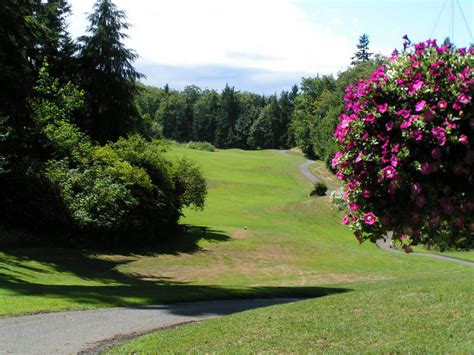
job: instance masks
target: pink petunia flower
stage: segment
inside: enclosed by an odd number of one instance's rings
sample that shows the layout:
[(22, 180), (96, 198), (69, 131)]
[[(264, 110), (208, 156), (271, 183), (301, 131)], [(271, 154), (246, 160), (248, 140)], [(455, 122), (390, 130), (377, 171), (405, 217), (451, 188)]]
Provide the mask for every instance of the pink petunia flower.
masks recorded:
[(376, 120), (376, 116), (374, 114), (370, 114), (368, 115), (364, 118), (364, 122), (371, 123), (375, 122)]
[(364, 215), (364, 222), (368, 225), (374, 225), (376, 222), (376, 216), (373, 212), (369, 212)]
[(400, 126), (401, 129), (406, 129), (410, 127), (413, 121), (413, 120), (410, 116), (410, 118), (403, 122)]
[(351, 211), (355, 211), (355, 210), (359, 209), (359, 208), (358, 204), (354, 203), (350, 203), (352, 204), (349, 204), (349, 208)]
[(377, 105), (377, 107), (378, 111), (383, 114), (384, 113), (387, 111), (388, 107), (388, 103), (383, 103), (385, 104)]
[(393, 129), (394, 123), (392, 120), (388, 122), (387, 122), (385, 126), (386, 127), (386, 131), (389, 132)]
[(441, 109), (443, 109), (447, 108), (448, 105), (446, 101), (442, 100), (441, 99), (438, 103), (438, 107)]
[(423, 139), (423, 135), (421, 130), (416, 130), (411, 133), (412, 138), (413, 138), (417, 141), (419, 141)]
[(446, 142), (446, 135), (445, 131), (442, 127), (436, 126), (438, 127), (434, 127), (431, 131), (433, 135), (436, 139), (439, 146), (444, 146)]
[(412, 184), (411, 189), (413, 194), (416, 195), (420, 194), (423, 190), (422, 185), (418, 182)]
[(457, 97), (457, 101), (462, 104), (465, 105), (471, 102), (471, 97), (463, 93)]
[(349, 218), (346, 214), (345, 216), (343, 216), (342, 220), (342, 224), (347, 225), (350, 223)]
[(426, 104), (426, 101), (424, 100), (422, 100), (416, 104), (415, 109), (416, 112), (420, 112), (423, 111), (424, 108)]
[(404, 118), (408, 118), (410, 116), (410, 112), (408, 110), (404, 109), (397, 111), (396, 114), (401, 117)]
[(385, 178), (386, 179), (390, 180), (394, 178), (397, 172), (395, 168), (392, 166), (387, 166), (382, 170)]
[(469, 140), (467, 136), (463, 134), (461, 134), (459, 138), (459, 142), (465, 145), (467, 145), (469, 142)]

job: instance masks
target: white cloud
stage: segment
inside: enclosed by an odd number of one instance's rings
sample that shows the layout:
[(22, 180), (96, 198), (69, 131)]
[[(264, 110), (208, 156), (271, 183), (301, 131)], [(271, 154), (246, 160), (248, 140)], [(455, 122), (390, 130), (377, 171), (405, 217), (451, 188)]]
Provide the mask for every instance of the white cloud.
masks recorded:
[[(312, 74), (321, 73), (335, 73), (347, 65), (354, 50), (354, 44), (344, 37), (336, 34), (312, 21), (292, 0), (115, 0), (116, 5), (127, 12), (128, 20), (133, 26), (129, 31), (130, 38), (127, 45), (136, 50), (142, 63), (191, 67), (195, 66), (212, 65), (264, 70), (277, 74), (300, 73)], [(91, 11), (94, 0), (70, 0), (73, 10), (70, 29), (74, 37), (83, 34), (86, 26), (85, 13)]]

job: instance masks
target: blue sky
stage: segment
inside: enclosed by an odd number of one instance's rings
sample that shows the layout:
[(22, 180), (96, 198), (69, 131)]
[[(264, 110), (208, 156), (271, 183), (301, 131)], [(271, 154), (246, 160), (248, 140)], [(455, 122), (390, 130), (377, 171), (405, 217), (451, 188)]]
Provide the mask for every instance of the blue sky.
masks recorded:
[[(474, 32), (474, 0), (379, 0), (152, 0), (114, 0), (118, 7), (125, 10), (133, 27), (129, 31), (130, 38), (126, 44), (137, 51), (140, 57), (135, 64), (136, 68), (147, 76), (145, 83), (156, 86), (162, 86), (167, 83), (173, 88), (180, 89), (187, 85), (195, 84), (203, 88), (222, 89), (227, 83), (239, 89), (265, 94), (271, 94), (298, 84), (303, 76), (313, 76), (317, 74), (336, 74), (348, 66), (359, 37), (364, 32), (370, 37), (372, 51), (388, 55), (395, 48), (400, 48), (402, 42), (401, 37), (406, 34), (414, 41), (421, 41), (430, 37), (442, 40), (452, 34), (457, 47), (467, 46), (473, 41), (458, 6), (458, 2), (471, 32)], [(91, 10), (94, 0), (71, 0), (73, 14), (70, 19), (70, 30), (75, 37), (83, 34), (86, 26), (85, 13)], [(444, 9), (434, 31), (434, 26), (444, 4)]]

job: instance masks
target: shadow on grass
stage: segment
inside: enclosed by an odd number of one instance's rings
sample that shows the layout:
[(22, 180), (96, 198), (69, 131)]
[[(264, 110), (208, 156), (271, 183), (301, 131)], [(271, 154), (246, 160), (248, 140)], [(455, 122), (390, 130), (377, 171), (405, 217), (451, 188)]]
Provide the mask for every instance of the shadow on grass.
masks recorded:
[[(149, 304), (157, 304), (209, 300), (264, 298), (310, 298), (350, 291), (350, 289), (321, 287), (253, 287), (206, 285), (192, 285), (167, 278), (158, 277), (153, 279), (145, 279), (118, 271), (117, 266), (136, 260), (136, 257), (124, 255), (112, 255), (99, 258), (92, 254), (70, 249), (48, 248), (37, 248), (33, 249), (14, 249), (3, 251), (4, 256), (0, 255), (0, 289), (8, 292), (16, 297), (31, 296), (47, 299), (49, 304), (45, 309), (27, 303), (36, 301), (25, 297), (22, 312), (52, 311), (60, 309), (67, 303), (69, 308), (88, 308), (98, 306), (139, 306)], [(0, 308), (2, 314), (15, 314), (19, 313), (7, 305)], [(55, 274), (56, 282), (61, 284), (48, 284), (49, 275), (52, 270)], [(212, 232), (211, 237), (216, 239), (216, 234)]]

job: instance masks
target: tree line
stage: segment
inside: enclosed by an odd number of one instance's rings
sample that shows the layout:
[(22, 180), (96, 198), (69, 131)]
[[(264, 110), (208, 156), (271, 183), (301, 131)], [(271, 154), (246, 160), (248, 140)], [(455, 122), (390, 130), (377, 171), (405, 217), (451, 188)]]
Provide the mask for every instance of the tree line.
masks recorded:
[(289, 91), (283, 91), (278, 95), (265, 96), (247, 92), (241, 92), (227, 85), (220, 93), (214, 90), (202, 89), (194, 85), (185, 87), (183, 91), (171, 90), (167, 87), (159, 88), (142, 86), (137, 98), (137, 105), (143, 120), (143, 134), (152, 137), (162, 137), (180, 142), (199, 141), (209, 142), (219, 148), (264, 149), (269, 148), (287, 148), (293, 145), (288, 133), (295, 100), (298, 94), (298, 90), (296, 85)]

